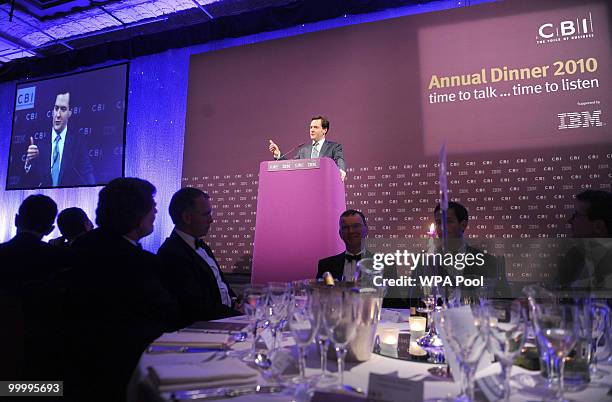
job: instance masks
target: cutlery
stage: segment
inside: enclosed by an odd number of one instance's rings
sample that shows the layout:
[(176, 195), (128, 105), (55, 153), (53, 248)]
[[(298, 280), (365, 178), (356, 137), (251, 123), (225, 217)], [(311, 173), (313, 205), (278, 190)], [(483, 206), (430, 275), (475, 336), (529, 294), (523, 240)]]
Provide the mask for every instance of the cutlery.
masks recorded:
[(247, 386), (231, 387), (208, 388), (202, 389), (192, 390), (174, 391), (171, 395), (171, 400), (176, 401), (203, 400), (212, 399), (231, 398), (243, 395), (256, 394), (277, 393), (285, 390), (286, 386), (279, 384), (274, 385), (251, 385)]
[(151, 354), (181, 353), (203, 353), (222, 350), (226, 350), (223, 348), (203, 348), (186, 346), (166, 345), (151, 345), (146, 349), (146, 353)]

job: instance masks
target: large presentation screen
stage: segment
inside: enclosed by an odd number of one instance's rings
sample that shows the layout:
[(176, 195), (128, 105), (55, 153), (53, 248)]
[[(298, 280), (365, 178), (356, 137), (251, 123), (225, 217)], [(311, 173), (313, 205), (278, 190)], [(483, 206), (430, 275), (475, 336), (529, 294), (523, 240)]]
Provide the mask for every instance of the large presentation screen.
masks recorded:
[(123, 175), (127, 80), (128, 64), (121, 64), (85, 72), (38, 81), (17, 83), (16, 90), (10, 151), (6, 190), (105, 185), (112, 179)]

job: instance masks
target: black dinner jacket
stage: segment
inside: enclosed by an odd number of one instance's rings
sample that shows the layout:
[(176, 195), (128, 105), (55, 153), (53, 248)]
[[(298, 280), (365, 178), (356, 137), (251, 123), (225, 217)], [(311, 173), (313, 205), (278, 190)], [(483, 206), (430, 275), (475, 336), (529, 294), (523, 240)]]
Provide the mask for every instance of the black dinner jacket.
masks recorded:
[(36, 235), (21, 231), (9, 241), (0, 245), (0, 312), (4, 325), (0, 338), (8, 350), (3, 355), (3, 360), (0, 364), (0, 376), (5, 380), (36, 380), (42, 378), (63, 378), (64, 358), (63, 340), (65, 332), (63, 322), (63, 296), (64, 288), (63, 275), (73, 264), (72, 254), (67, 250), (52, 246), (40, 240)]
[[(89, 152), (86, 137), (77, 132), (69, 128), (67, 131), (62, 154), (58, 186), (93, 185), (95, 181), (92, 164), (89, 156)], [(51, 172), (51, 158), (53, 143), (53, 131), (51, 131), (41, 140), (35, 142), (39, 149), (39, 157), (32, 161), (32, 166), (30, 172), (24, 175), (27, 185), (33, 187), (52, 187)]]
[(75, 401), (124, 401), (129, 380), (147, 346), (165, 332), (178, 330), (178, 305), (161, 283), (161, 262), (157, 256), (133, 244), (121, 235), (102, 228), (97, 228), (78, 237), (71, 246), (77, 256), (78, 266), (71, 270), (67, 302), (68, 314), (67, 318), (71, 328), (68, 344), (69, 355), (67, 361), (71, 370), (66, 378), (73, 383), (65, 388), (67, 392), (72, 392)]
[[(218, 285), (212, 269), (201, 256), (196, 253), (174, 230), (160, 247), (157, 253), (164, 265), (162, 276), (165, 287), (178, 299), (180, 308), (182, 324), (186, 326), (196, 321), (211, 320), (240, 315), (240, 313), (222, 303)], [(221, 278), (228, 288), (230, 297), (236, 296), (225, 279), (221, 270), (219, 270)], [(204, 244), (205, 251), (216, 261), (218, 267), (220, 267), (209, 246)]]
[[(342, 144), (330, 141), (326, 139), (321, 149), (319, 156), (322, 157), (328, 157), (334, 160), (339, 169), (346, 171), (346, 165), (343, 153), (343, 149)], [(296, 154), (295, 153), (294, 159), (307, 159), (311, 157), (312, 148), (313, 148), (312, 144), (308, 144), (299, 148)]]
[[(319, 260), (318, 266), (317, 279), (321, 278), (325, 272), (330, 272), (335, 280), (342, 280), (345, 260), (345, 252)], [(397, 292), (398, 289), (390, 289), (383, 301), (383, 307), (394, 308), (401, 308), (408, 307), (407, 301), (404, 296)], [(383, 277), (388, 279), (397, 278), (397, 270), (395, 266), (386, 266), (384, 270)], [(373, 258), (372, 252), (366, 251), (364, 258)]]

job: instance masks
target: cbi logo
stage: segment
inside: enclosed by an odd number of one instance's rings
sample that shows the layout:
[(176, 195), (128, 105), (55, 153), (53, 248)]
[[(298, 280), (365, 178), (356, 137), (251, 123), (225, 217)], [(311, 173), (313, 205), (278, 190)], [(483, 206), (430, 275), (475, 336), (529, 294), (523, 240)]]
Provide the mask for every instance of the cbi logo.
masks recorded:
[(16, 100), (16, 105), (15, 110), (21, 110), (30, 109), (35, 106), (35, 100), (36, 88), (34, 85), (33, 87), (21, 88), (17, 91)]
[(601, 110), (596, 110), (594, 111), (570, 112), (558, 114), (559, 122), (558, 130), (582, 128), (595, 127), (601, 127), (605, 124), (601, 120)]
[(548, 22), (539, 26), (538, 31), (538, 36), (536, 39), (538, 44), (546, 43), (559, 42), (567, 40), (590, 38), (594, 37), (593, 21), (591, 11), (587, 14), (589, 15), (582, 18), (578, 17), (571, 19), (555, 22)]

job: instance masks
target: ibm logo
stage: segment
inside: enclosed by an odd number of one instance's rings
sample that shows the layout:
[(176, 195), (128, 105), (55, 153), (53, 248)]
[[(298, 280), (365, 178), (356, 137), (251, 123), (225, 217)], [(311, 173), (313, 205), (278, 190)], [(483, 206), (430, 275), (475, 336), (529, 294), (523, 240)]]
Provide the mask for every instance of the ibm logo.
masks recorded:
[(601, 114), (601, 110), (591, 111), (575, 112), (561, 113), (557, 115), (559, 117), (560, 121), (558, 128), (559, 130), (580, 128), (597, 127), (602, 127), (603, 125), (600, 119)]

